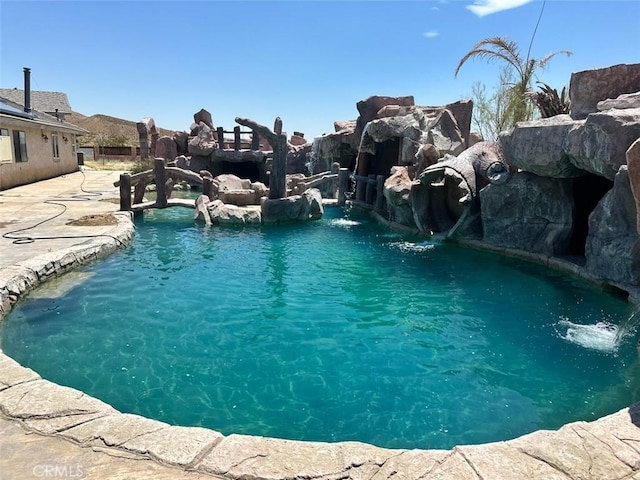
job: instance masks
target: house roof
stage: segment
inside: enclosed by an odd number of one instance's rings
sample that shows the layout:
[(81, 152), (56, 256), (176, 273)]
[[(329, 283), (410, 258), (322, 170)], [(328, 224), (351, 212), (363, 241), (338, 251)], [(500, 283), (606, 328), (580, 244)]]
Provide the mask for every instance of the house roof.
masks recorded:
[(33, 109), (30, 113), (24, 112), (22, 105), (0, 96), (0, 117), (19, 119), (26, 122), (32, 122), (42, 126), (67, 130), (80, 135), (88, 133), (88, 131), (70, 123), (60, 119), (53, 115)]
[[(42, 112), (53, 113), (57, 110), (62, 114), (71, 114), (72, 110), (66, 93), (61, 92), (39, 91), (31, 91), (31, 107), (35, 110)], [(19, 105), (24, 106), (24, 90), (14, 88), (12, 89), (0, 88), (0, 97), (7, 99)]]
[(0, 113), (6, 114), (23, 118), (32, 119), (34, 118), (34, 114), (25, 112), (13, 104), (10, 104), (7, 100), (0, 98)]

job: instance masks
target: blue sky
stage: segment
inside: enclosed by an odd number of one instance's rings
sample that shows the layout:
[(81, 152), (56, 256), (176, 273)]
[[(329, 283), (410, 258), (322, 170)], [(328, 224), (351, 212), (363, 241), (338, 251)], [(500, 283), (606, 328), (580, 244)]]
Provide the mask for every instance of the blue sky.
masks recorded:
[[(0, 86), (4, 88), (23, 87), (23, 66), (32, 68), (32, 89), (67, 92), (73, 109), (85, 115), (100, 113), (136, 121), (151, 115), (160, 127), (188, 131), (195, 112), (204, 107), (211, 112), (216, 125), (232, 129), (235, 116), (249, 117), (271, 127), (276, 116), (282, 117), (286, 132), (303, 131), (308, 138), (333, 130), (333, 121), (357, 118), (356, 102), (372, 95), (413, 95), (419, 105), (441, 105), (471, 96), (473, 82), (481, 81), (490, 89), (497, 80), (499, 65), (473, 59), (464, 65), (456, 79), (454, 71), (459, 59), (483, 38), (499, 36), (518, 42), (525, 56), (543, 2), (539, 0), (297, 1), (60, 1), (0, 0)], [(536, 59), (556, 50), (572, 50), (573, 57), (555, 57), (539, 79), (558, 89), (568, 84), (572, 72), (618, 64), (640, 62), (640, 0), (547, 0), (531, 53)]]

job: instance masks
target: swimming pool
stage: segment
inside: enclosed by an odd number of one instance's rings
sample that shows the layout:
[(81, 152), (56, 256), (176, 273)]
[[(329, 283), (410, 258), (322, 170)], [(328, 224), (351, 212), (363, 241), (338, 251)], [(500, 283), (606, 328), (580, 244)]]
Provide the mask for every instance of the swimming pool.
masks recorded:
[[(51, 381), (78, 388), (123, 410), (175, 424), (205, 426), (225, 433), (241, 433), (310, 440), (357, 440), (388, 447), (440, 448), (512, 438), (540, 428), (554, 428), (573, 420), (592, 420), (637, 401), (638, 360), (633, 341), (609, 349), (593, 335), (606, 331), (595, 324), (618, 323), (630, 313), (627, 304), (568, 276), (527, 263), (390, 232), (353, 212), (329, 208), (323, 220), (309, 224), (255, 228), (209, 228), (193, 224), (189, 210), (150, 211), (139, 223), (133, 247), (34, 292), (32, 299), (17, 306), (2, 325), (2, 350)], [(575, 326), (586, 325), (587, 333), (576, 343)]]

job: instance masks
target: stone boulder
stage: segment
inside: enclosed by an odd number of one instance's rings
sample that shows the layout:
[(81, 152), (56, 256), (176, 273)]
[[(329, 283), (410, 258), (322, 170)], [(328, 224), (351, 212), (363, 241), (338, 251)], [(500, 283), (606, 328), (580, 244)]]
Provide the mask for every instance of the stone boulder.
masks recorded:
[(416, 106), (387, 105), (383, 107), (376, 113), (375, 118), (379, 119), (388, 117), (397, 116), (401, 116), (408, 115), (416, 111)]
[(571, 105), (570, 115), (573, 119), (584, 119), (591, 113), (596, 112), (598, 102), (608, 99), (617, 97), (622, 94), (631, 93), (640, 91), (640, 63), (634, 64), (621, 64), (603, 68), (576, 72), (571, 75), (569, 93)]
[(499, 139), (505, 159), (509, 165), (540, 176), (556, 178), (569, 178), (578, 176), (584, 173), (572, 162), (569, 156), (564, 150), (564, 145), (568, 136), (569, 132), (582, 126), (584, 122), (572, 120), (569, 115), (558, 115), (553, 117), (519, 123), (511, 129), (499, 134)]
[(460, 133), (465, 142), (465, 148), (471, 147), (471, 128), (473, 109), (473, 101), (469, 99), (464, 99), (459, 101), (445, 105), (444, 108), (451, 112)]
[(295, 135), (292, 135), (289, 141), (290, 144), (294, 146), (302, 146), (308, 143), (306, 139), (302, 136), (293, 134)]
[(214, 126), (212, 118), (211, 113), (204, 109), (201, 109), (201, 110), (194, 114), (194, 123), (198, 125), (201, 121), (202, 122), (207, 125), (210, 129), (214, 130)]
[(212, 223), (210, 215), (208, 209), (210, 202), (209, 196), (204, 195), (200, 195), (195, 201), (194, 220), (197, 222), (202, 222), (207, 225), (211, 225)]
[(257, 225), (261, 224), (261, 212), (259, 208), (251, 207), (242, 207), (234, 205), (228, 205), (218, 199), (208, 204), (208, 210), (212, 224), (231, 225)]
[(637, 213), (636, 202), (632, 193), (627, 166), (622, 165), (615, 177), (613, 188), (608, 192), (591, 214), (589, 218), (589, 232), (585, 245), (586, 267), (588, 272), (598, 278), (620, 285), (640, 286), (640, 236), (637, 229)]
[(611, 110), (590, 114), (583, 125), (572, 129), (568, 134), (564, 148), (570, 159), (572, 164), (578, 168), (613, 180), (620, 166), (626, 164), (626, 151), (636, 139), (640, 137), (640, 107), (635, 109)]
[(420, 111), (404, 115), (392, 116), (373, 120), (367, 124), (360, 151), (365, 151), (372, 154), (376, 154), (374, 143), (381, 143), (396, 138), (408, 138), (418, 142), (422, 136), (421, 121), (424, 118)]
[(309, 164), (309, 173), (313, 175), (321, 172), (330, 170), (333, 163), (337, 162), (344, 168), (349, 168), (357, 152), (357, 146), (352, 148), (352, 138), (354, 135), (355, 121), (352, 128), (344, 128), (335, 133), (324, 134), (315, 138), (312, 147)]
[(260, 199), (256, 190), (250, 180), (246, 179), (242, 179), (232, 174), (223, 174), (215, 177), (212, 183), (212, 191), (215, 196), (226, 204), (230, 204), (239, 206), (254, 205), (259, 205)]
[(353, 133), (355, 130), (357, 121), (355, 120), (351, 120), (347, 121), (334, 121), (334, 130), (336, 133), (345, 130), (347, 130)]
[(609, 99), (598, 102), (597, 107), (597, 111), (603, 111), (613, 109), (623, 109), (640, 108), (640, 92), (635, 92), (633, 93), (625, 94), (621, 95), (614, 99)]
[(183, 131), (181, 132), (174, 132), (173, 139), (177, 146), (178, 155), (187, 155), (188, 151), (189, 134)]
[(640, 234), (640, 137), (629, 148), (626, 153), (628, 173), (632, 192), (634, 196), (635, 200), (637, 215), (637, 233)]
[(189, 169), (190, 165), (190, 158), (189, 158), (184, 155), (180, 155), (175, 158), (174, 162), (176, 167), (183, 169)]
[(232, 174), (224, 174), (216, 176), (213, 180), (213, 189), (214, 193), (218, 193), (221, 190), (246, 190), (251, 189), (251, 181), (247, 179), (242, 179)]
[(309, 166), (312, 153), (313, 145), (308, 143), (305, 143), (301, 145), (289, 145), (289, 149), (287, 153), (286, 168), (286, 173), (305, 173), (309, 171), (308, 166)]
[(403, 225), (411, 227), (415, 227), (415, 223), (413, 217), (413, 212), (410, 201), (410, 196), (412, 184), (412, 180), (409, 175), (408, 167), (397, 166), (391, 168), (391, 176), (385, 180), (383, 193), (386, 201), (388, 216), (390, 221)]
[(157, 140), (155, 158), (162, 158), (168, 161), (173, 161), (178, 155), (178, 147), (175, 141), (171, 137), (167, 136), (162, 136)]
[(201, 122), (192, 129), (194, 136), (190, 137), (188, 144), (188, 153), (192, 155), (205, 156), (210, 156), (217, 147), (217, 144), (214, 137), (214, 131), (207, 125), (203, 122)]
[(356, 107), (359, 113), (359, 116), (356, 122), (355, 135), (355, 139), (356, 143), (354, 148), (357, 148), (357, 143), (361, 138), (365, 125), (376, 118), (377, 113), (384, 107), (388, 105), (395, 105), (401, 107), (415, 106), (415, 101), (413, 96), (394, 97), (382, 96), (371, 96), (364, 100), (357, 102)]
[(527, 172), (520, 172), (512, 175), (508, 181), (503, 184), (492, 184), (480, 190), (480, 199), (483, 234), (483, 241), (493, 245), (549, 255), (562, 255), (568, 251), (572, 232), (574, 204), (572, 193), (572, 180), (541, 177)]
[(445, 108), (440, 110), (424, 129), (427, 133), (426, 141), (434, 145), (440, 153), (441, 156), (448, 154), (456, 156), (464, 151), (467, 147), (467, 140), (463, 135), (451, 111)]
[(421, 144), (418, 149), (414, 157), (416, 161), (415, 162), (415, 166), (416, 174), (420, 174), (428, 167), (434, 164), (439, 160), (440, 156), (438, 151), (433, 144), (426, 143), (428, 144)]
[(322, 198), (319, 189), (312, 188), (299, 195), (276, 199), (270, 199), (264, 196), (261, 200), (262, 223), (269, 224), (287, 223), (301, 221), (317, 220), (321, 218), (323, 214)]

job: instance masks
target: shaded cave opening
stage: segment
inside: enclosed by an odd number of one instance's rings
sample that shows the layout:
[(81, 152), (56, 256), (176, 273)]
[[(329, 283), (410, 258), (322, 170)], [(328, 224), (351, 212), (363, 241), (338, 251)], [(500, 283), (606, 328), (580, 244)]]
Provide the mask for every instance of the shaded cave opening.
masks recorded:
[(264, 171), (264, 164), (260, 164), (252, 161), (238, 162), (221, 161), (214, 163), (211, 174), (215, 177), (222, 174), (232, 174), (242, 179), (248, 179), (252, 182), (260, 181), (268, 185), (268, 180)]
[(572, 191), (574, 202), (573, 225), (572, 233), (569, 245), (569, 255), (580, 257), (584, 257), (585, 253), (586, 240), (589, 232), (589, 216), (608, 191), (613, 187), (613, 181), (598, 175), (590, 173), (585, 173), (584, 175), (574, 178), (572, 184)]
[[(401, 140), (398, 136), (379, 143), (375, 143), (375, 154), (361, 152), (358, 164), (358, 175), (365, 176), (375, 176), (382, 175), (385, 180), (391, 176), (391, 167), (399, 165), (401, 156), (400, 148)], [(359, 182), (356, 198), (361, 201), (365, 200), (365, 185)], [(382, 192), (378, 192), (374, 190), (373, 193), (372, 203), (375, 203), (378, 194), (382, 195)], [(386, 209), (386, 202), (383, 197), (383, 208), (380, 214), (385, 215)]]

